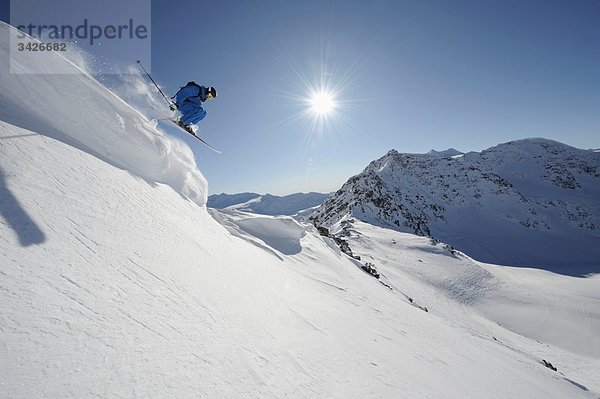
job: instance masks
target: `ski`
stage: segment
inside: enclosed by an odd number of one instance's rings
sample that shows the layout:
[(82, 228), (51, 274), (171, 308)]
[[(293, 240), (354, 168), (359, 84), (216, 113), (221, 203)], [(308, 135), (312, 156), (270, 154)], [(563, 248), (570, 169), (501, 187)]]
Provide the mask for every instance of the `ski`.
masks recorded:
[(191, 136), (192, 136), (200, 141), (204, 144), (210, 149), (216, 153), (221, 154), (222, 154), (222, 152), (212, 146), (204, 140), (195, 134), (192, 133), (183, 128), (179, 125), (179, 123), (178, 119), (172, 118), (174, 119), (168, 119), (172, 122), (178, 127), (182, 130), (184, 131)]
[(161, 118), (155, 118), (156, 121), (168, 120), (174, 123), (175, 125), (188, 134), (194, 137), (200, 141), (213, 151), (219, 154), (222, 154), (222, 152), (212, 146), (204, 140), (196, 135), (191, 133), (179, 125), (179, 120), (176, 118), (171, 116), (167, 116), (165, 113), (151, 105), (150, 107), (155, 111), (156, 111), (159, 116), (161, 116)]

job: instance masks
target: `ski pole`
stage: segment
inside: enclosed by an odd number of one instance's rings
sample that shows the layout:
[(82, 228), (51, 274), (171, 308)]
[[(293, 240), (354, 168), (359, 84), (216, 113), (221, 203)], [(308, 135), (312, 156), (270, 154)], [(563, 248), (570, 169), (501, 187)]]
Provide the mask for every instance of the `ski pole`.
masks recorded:
[(137, 64), (141, 67), (148, 77), (156, 87), (165, 99), (169, 105), (170, 108), (172, 104), (171, 102), (166, 96), (154, 80), (147, 71), (142, 64), (140, 60), (137, 60)]

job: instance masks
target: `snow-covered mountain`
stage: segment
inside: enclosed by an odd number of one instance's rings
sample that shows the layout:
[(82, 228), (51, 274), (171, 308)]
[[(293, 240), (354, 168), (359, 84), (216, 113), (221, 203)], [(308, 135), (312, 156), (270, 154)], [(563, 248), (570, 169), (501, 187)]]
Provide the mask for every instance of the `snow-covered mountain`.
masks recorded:
[(587, 150), (581, 150), (550, 140), (534, 138), (505, 143), (478, 153), (473, 152), (457, 157), (440, 157), (436, 154), (401, 154), (394, 150), (368, 165), (362, 173), (351, 178), (312, 215), (317, 225), (329, 226), (350, 215), (369, 223), (411, 233), (433, 237), (449, 244), (481, 261), (518, 266), (540, 267), (573, 275), (600, 272), (600, 154)]
[(433, 149), (428, 152), (427, 154), (435, 157), (442, 158), (447, 158), (460, 156), (465, 154), (464, 153), (453, 148), (449, 148), (449, 149), (442, 151), (437, 151)]
[[(573, 278), (542, 271), (482, 264), (425, 238), (345, 219), (332, 226), (333, 237), (322, 236), (314, 227), (285, 216), (253, 215), (231, 209), (221, 211), (205, 207), (207, 184), (186, 146), (152, 125), (138, 112), (82, 71), (72, 75), (44, 75), (49, 62), (64, 68), (77, 68), (57, 53), (40, 53), (40, 63), (22, 62), (18, 54), (11, 60), (25, 75), (0, 74), (0, 398), (88, 398), (92, 397), (159, 398), (301, 398), (312, 397), (343, 398), (597, 398), (600, 391), (600, 346), (597, 332), (600, 328), (600, 278)], [(7, 71), (9, 26), (0, 22), (0, 68)], [(379, 280), (362, 270), (369, 261), (381, 272)], [(344, 239), (356, 254), (354, 258), (341, 251), (339, 242)]]
[(326, 200), (329, 194), (311, 192), (309, 193), (297, 193), (284, 196), (279, 196), (268, 194), (262, 195), (253, 193), (225, 194), (212, 195), (208, 197), (207, 206), (215, 209), (233, 208), (242, 211), (275, 216), (276, 215), (285, 215), (292, 216), (320, 205)]
[(208, 197), (207, 206), (211, 208), (219, 209), (223, 209), (232, 206), (242, 204), (260, 197), (260, 194), (256, 193), (247, 193), (227, 194), (225, 193), (209, 195)]

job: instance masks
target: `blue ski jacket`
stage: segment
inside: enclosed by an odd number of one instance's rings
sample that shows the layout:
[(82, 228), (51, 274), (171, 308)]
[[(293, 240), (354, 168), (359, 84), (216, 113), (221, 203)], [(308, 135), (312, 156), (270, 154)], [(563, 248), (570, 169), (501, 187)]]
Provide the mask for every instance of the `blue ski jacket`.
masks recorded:
[(191, 82), (179, 90), (175, 96), (176, 97), (175, 102), (179, 111), (180, 111), (182, 115), (180, 119), (186, 125), (196, 124), (206, 117), (206, 112), (202, 105), (202, 103), (206, 101), (206, 94), (207, 90), (204, 86), (200, 86)]

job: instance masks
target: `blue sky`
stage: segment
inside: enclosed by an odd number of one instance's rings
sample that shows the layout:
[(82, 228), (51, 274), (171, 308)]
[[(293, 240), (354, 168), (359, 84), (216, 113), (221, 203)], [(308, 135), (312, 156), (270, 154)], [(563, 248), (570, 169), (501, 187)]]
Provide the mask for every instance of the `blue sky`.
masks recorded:
[[(170, 93), (189, 80), (217, 87), (219, 98), (206, 104), (208, 115), (201, 125), (201, 136), (224, 152), (219, 156), (192, 141), (198, 164), (208, 180), (211, 193), (248, 191), (281, 194), (303, 191), (334, 191), (347, 179), (393, 147), (401, 152), (423, 152), (454, 147), (463, 151), (480, 150), (505, 141), (528, 137), (545, 137), (583, 148), (600, 148), (600, 2), (591, 0), (569, 1), (408, 1), (223, 0), (207, 1), (152, 2), (152, 72), (156, 80)], [(323, 125), (314, 126), (305, 99), (310, 96), (310, 87), (319, 87), (322, 83), (336, 90), (336, 108)]]

